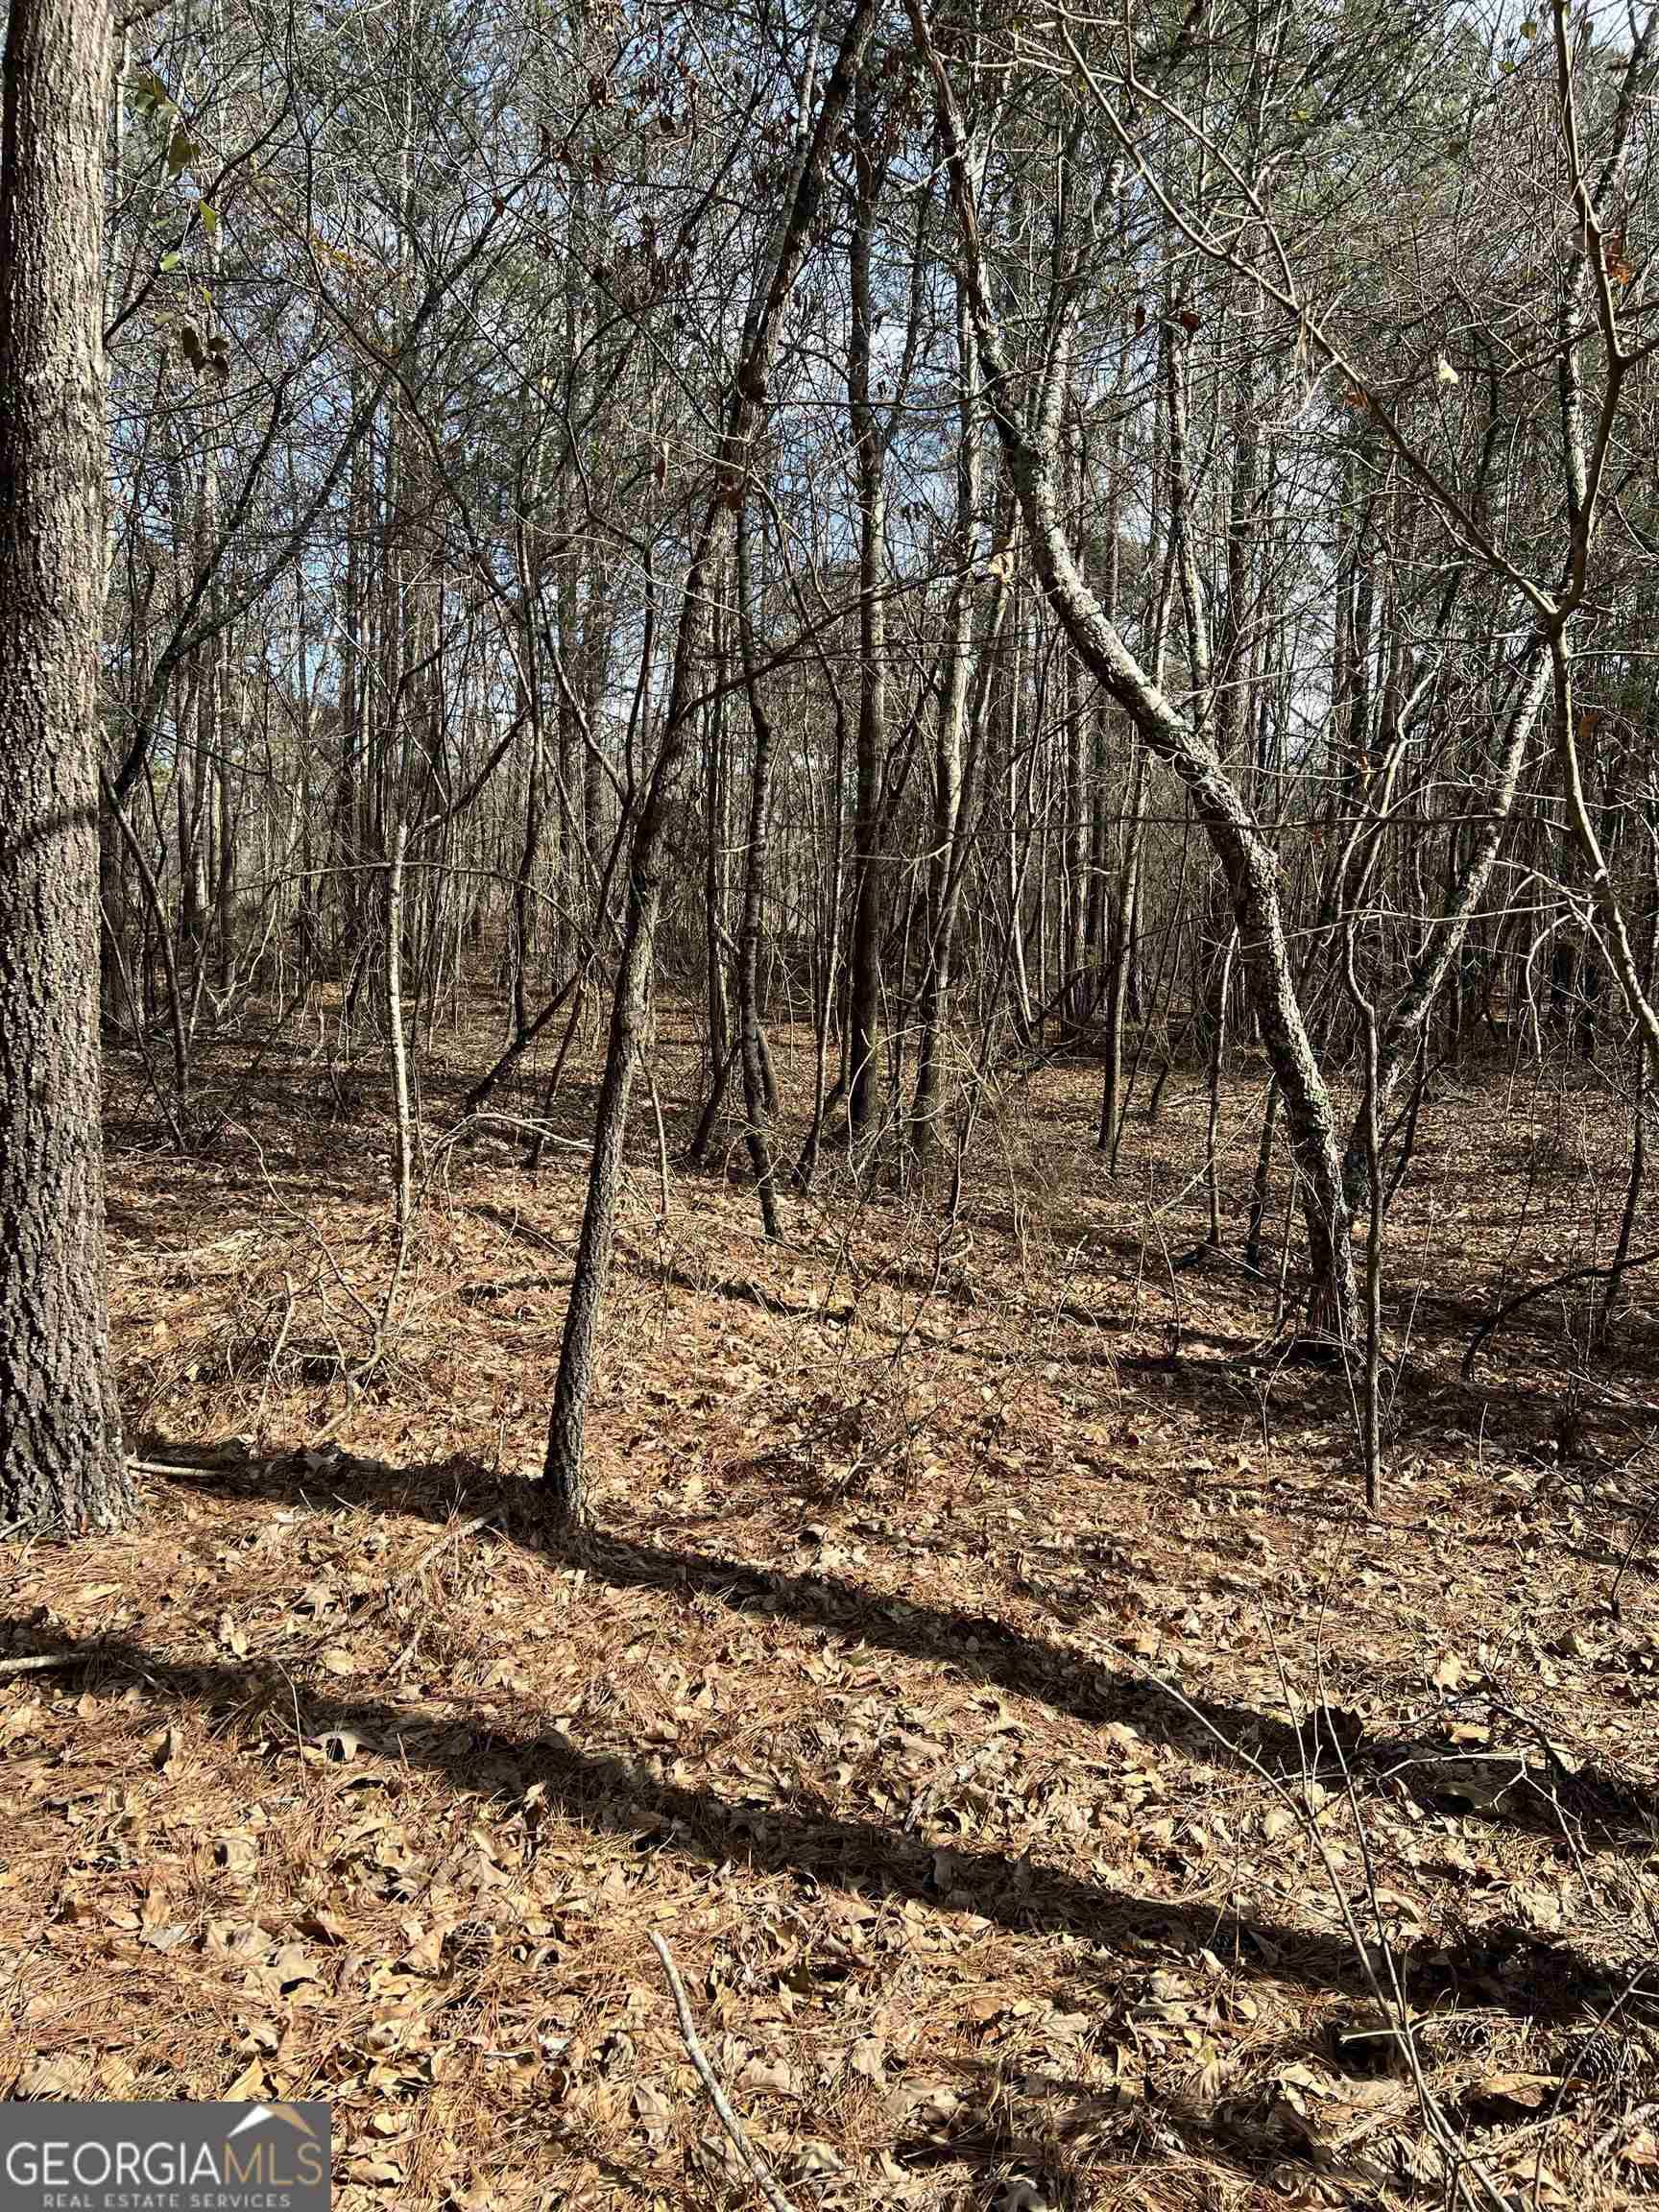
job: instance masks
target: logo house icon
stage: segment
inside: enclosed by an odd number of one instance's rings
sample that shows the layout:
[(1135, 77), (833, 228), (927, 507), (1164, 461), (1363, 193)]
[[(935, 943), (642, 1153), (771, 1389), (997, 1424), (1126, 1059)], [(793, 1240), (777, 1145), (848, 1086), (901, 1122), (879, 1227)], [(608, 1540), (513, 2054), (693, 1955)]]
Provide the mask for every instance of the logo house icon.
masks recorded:
[(239, 2115), (223, 2137), (223, 2181), (233, 2195), (223, 2212), (243, 2212), (235, 2203), (234, 2192), (249, 2191), (248, 2212), (257, 2203), (279, 2207), (279, 2212), (301, 2212), (308, 2200), (302, 2192), (321, 2184), (326, 2192), (328, 2162), (326, 2143), (311, 2115), (296, 2104), (256, 2103)]
[(246, 2135), (268, 2123), (276, 2122), (287, 2127), (307, 2139), (315, 2140), (317, 2130), (303, 2113), (294, 2106), (285, 2104), (270, 2105), (255, 2104), (228, 2132), (228, 2141)]

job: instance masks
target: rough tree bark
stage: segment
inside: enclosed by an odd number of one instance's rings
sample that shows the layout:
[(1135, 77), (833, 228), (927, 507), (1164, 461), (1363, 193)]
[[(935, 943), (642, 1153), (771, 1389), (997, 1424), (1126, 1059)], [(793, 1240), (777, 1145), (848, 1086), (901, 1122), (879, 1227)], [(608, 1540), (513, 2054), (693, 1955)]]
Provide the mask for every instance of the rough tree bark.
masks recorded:
[(104, 394), (101, 327), (104, 136), (108, 113), (111, 24), (105, 0), (12, 0), (3, 59), (4, 139), (0, 151), (0, 1525), (75, 1532), (120, 1524), (132, 1509), (108, 1340), (100, 1111), (97, 685), (103, 579)]

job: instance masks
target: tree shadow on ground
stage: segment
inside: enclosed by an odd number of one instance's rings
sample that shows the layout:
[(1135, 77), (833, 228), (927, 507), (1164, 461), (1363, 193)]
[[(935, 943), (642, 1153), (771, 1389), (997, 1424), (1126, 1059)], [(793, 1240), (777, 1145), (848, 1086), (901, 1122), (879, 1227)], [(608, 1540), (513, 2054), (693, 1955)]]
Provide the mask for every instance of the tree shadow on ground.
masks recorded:
[[(517, 1737), (495, 1725), (384, 1699), (344, 1696), (265, 1661), (174, 1660), (128, 1638), (88, 1639), (79, 1657), (87, 1681), (121, 1680), (160, 1704), (194, 1707), (218, 1720), (279, 1715), (283, 1733), (325, 1747), (347, 1740), (470, 1792), (519, 1798), (539, 1784), (540, 1803), (646, 1853), (663, 1851), (707, 1865), (746, 1864), (761, 1873), (979, 1915), (1015, 1932), (1061, 1935), (1101, 1953), (1163, 1962), (1174, 1956), (1199, 1963), (1205, 1952), (1246, 1978), (1364, 1998), (1369, 1979), (1346, 1934), (1310, 1929), (1222, 1904), (1197, 1905), (1142, 1897), (1039, 1862), (951, 1841), (947, 1851), (915, 1833), (842, 1815), (807, 1790), (797, 1789), (786, 1806), (763, 1796), (737, 1798), (660, 1779), (640, 1761), (583, 1749), (559, 1728)], [(1399, 1944), (1394, 1953), (1404, 1987), (1427, 2003), (1455, 1990), (1530, 2020), (1569, 2018), (1618, 2003), (1626, 1983), (1571, 1947), (1516, 1935), (1526, 1953), (1520, 1972), (1490, 1944)]]
[[(1029, 1697), (1092, 1725), (1119, 1721), (1195, 1759), (1293, 1783), (1311, 1778), (1340, 1788), (1407, 1796), (1431, 1811), (1463, 1813), (1521, 1833), (1646, 1857), (1659, 1835), (1659, 1799), (1650, 1788), (1593, 1765), (1552, 1773), (1513, 1752), (1477, 1760), (1451, 1739), (1379, 1737), (1339, 1713), (1302, 1723), (1176, 1686), (1142, 1670), (1118, 1669), (1015, 1629), (995, 1616), (882, 1594), (825, 1571), (800, 1573), (585, 1531), (567, 1545), (592, 1578), (619, 1588), (647, 1588), (789, 1617), (906, 1656), (950, 1666), (964, 1678)], [(343, 1457), (328, 1463), (330, 1485), (352, 1503), (445, 1521), (461, 1501), (530, 1551), (561, 1549), (534, 1525), (540, 1498), (534, 1483), (492, 1478), (463, 1463), (403, 1469)], [(189, 1485), (293, 1503), (318, 1487), (317, 1474), (291, 1457), (224, 1463), (204, 1455)], [(142, 1455), (157, 1461), (197, 1455), (157, 1439)], [(1496, 1761), (1510, 1770), (1502, 1787), (1487, 1787)]]
[[(1056, 2212), (1101, 2200), (1104, 2176), (1115, 2170), (1137, 2203), (1188, 2203), (1189, 2196), (1152, 2199), (1144, 2194), (1149, 2169), (1186, 2166), (1213, 2173), (1217, 2165), (1258, 2190), (1289, 2197), (1313, 2164), (1345, 2200), (1370, 2201), (1378, 2176), (1332, 2155), (1289, 2103), (1262, 2085), (1249, 2098), (1200, 2098), (1105, 2083), (1018, 2060), (979, 2060), (957, 2068), (948, 2087), (957, 2103), (948, 2112), (935, 2105), (901, 2128), (891, 2155), (911, 2171), (959, 2171), (971, 2177), (973, 2204), (1021, 2200), (1021, 2182)], [(1286, 2048), (1284, 2062), (1307, 2061), (1308, 2044)]]

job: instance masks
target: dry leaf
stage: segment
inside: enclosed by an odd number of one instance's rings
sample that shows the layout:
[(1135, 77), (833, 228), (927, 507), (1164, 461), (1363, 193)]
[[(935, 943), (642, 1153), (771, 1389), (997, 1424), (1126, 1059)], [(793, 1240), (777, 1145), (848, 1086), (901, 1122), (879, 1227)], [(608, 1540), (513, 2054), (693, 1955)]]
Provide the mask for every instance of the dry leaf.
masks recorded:
[(850, 2062), (852, 2071), (880, 2086), (886, 2086), (886, 2048), (878, 2038), (866, 2037), (855, 2042), (852, 2051)]
[(792, 2069), (785, 2061), (756, 2056), (743, 2070), (740, 2080), (743, 2087), (759, 2092), (791, 2094), (795, 2087), (795, 2078)]
[(222, 1836), (216, 1840), (215, 1855), (219, 1865), (227, 1871), (238, 1875), (251, 1875), (256, 1870), (258, 1860), (257, 1846), (250, 1837), (240, 1832), (232, 1832)]
[(634, 2109), (648, 2141), (655, 2143), (664, 2140), (668, 2132), (671, 2117), (671, 2107), (667, 2099), (659, 2091), (645, 2082), (636, 2084), (633, 2096)]
[(76, 2056), (65, 2054), (37, 2057), (27, 2064), (18, 2076), (13, 2093), (19, 2100), (77, 2100), (84, 2096), (88, 2085), (88, 2075), (84, 2063)]

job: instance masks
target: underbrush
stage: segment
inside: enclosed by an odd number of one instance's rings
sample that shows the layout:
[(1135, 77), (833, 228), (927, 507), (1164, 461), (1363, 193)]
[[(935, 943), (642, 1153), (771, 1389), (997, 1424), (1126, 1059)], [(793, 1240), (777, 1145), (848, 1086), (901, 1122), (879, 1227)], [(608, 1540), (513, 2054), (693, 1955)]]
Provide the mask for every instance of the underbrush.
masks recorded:
[[(581, 1150), (553, 1146), (531, 1174), (518, 1138), (453, 1143), (430, 1096), (416, 1259), (382, 1358), (368, 1359), (390, 1263), (380, 1093), (351, 1121), (314, 1128), (279, 1069), (204, 1154), (111, 1146), (116, 1332), (146, 1515), (129, 1536), (9, 1560), (9, 1653), (56, 1663), (0, 1677), (0, 1799), (10, 1842), (0, 1891), (0, 2095), (328, 2098), (343, 2206), (698, 2205), (756, 2200), (740, 2156), (712, 2115), (648, 1936), (664, 1936), (740, 2124), (796, 2205), (996, 2207), (1636, 2202), (1659, 2187), (1658, 1551), (1640, 1306), (1609, 1347), (1563, 1363), (1549, 1311), (1532, 1310), (1464, 1378), (1467, 1334), (1522, 1268), (1545, 1269), (1499, 1178), (1431, 1127), (1391, 1234), (1392, 1436), (1380, 1515), (1359, 1513), (1353, 1416), (1341, 1375), (1284, 1358), (1271, 1271), (1176, 1263), (1204, 1242), (1200, 1094), (1173, 1086), (1109, 1182), (1091, 1144), (1094, 1070), (1055, 1065), (1007, 1098), (977, 1137), (958, 1206), (834, 1152), (768, 1247), (740, 1170), (680, 1164), (695, 1082), (668, 1043), (659, 1076), (670, 1150), (667, 1211), (648, 1111), (632, 1166), (590, 1435), (595, 1529), (563, 1544), (541, 1533), (535, 1481), (585, 1174)], [(1258, 1089), (1243, 1075), (1225, 1094), (1223, 1184), (1248, 1191)], [(809, 1062), (781, 1040), (779, 1064), (798, 1118)], [(1494, 1095), (1492, 1156), (1531, 1139)]]

